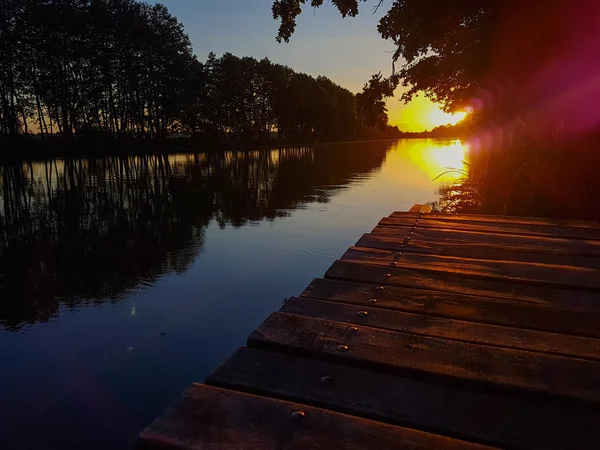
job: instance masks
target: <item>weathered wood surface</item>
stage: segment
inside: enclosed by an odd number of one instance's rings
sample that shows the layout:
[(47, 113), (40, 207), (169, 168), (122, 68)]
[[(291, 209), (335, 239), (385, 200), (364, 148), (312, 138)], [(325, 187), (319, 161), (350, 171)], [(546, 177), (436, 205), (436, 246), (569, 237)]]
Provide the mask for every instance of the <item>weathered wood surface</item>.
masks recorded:
[[(442, 220), (420, 219), (418, 222), (419, 229), (427, 229), (444, 231), (449, 230), (497, 235), (518, 236), (549, 237), (578, 240), (582, 240), (588, 242), (592, 242), (600, 240), (600, 231), (580, 228), (566, 228), (517, 225), (500, 224), (496, 225), (482, 224), (476, 224), (472, 222), (450, 222)], [(380, 220), (379, 225), (384, 226), (403, 229), (410, 227), (414, 227), (417, 222), (412, 219), (400, 219), (387, 217)]]
[(426, 213), (430, 213), (432, 210), (431, 206), (427, 205), (416, 204), (409, 210), (409, 214), (414, 214), (418, 217), (421, 215)]
[[(539, 218), (533, 218), (517, 216), (513, 216), (474, 214), (461, 214), (431, 213), (423, 217), (434, 220), (444, 220), (452, 222), (464, 222), (502, 224), (512, 224), (533, 225), (545, 227), (574, 228), (579, 228), (596, 230), (600, 230), (600, 222), (596, 221), (555, 219)], [(398, 211), (392, 213), (389, 217), (398, 218), (417, 218), (421, 215), (415, 213)]]
[(369, 283), (377, 283), (383, 286), (389, 285), (455, 293), (465, 295), (499, 298), (530, 303), (558, 307), (564, 309), (599, 312), (600, 297), (597, 292), (575, 291), (547, 286), (538, 286), (525, 284), (517, 285), (500, 281), (463, 277), (448, 273), (433, 271), (424, 271), (371, 264), (366, 264), (362, 261), (335, 261), (324, 277), (342, 280), (357, 281)]
[[(522, 235), (548, 237), (558, 237), (575, 239), (594, 240), (600, 240), (600, 230), (587, 228), (571, 228), (565, 227), (510, 223), (481, 222), (462, 220), (437, 220), (427, 215), (418, 221), (418, 228), (449, 229), (496, 234)], [(406, 218), (393, 215), (391, 217), (383, 218), (378, 225), (405, 227), (415, 226), (415, 219), (411, 217)]]
[[(140, 435), (138, 445), (140, 449), (246, 450), (354, 449), (359, 450), (390, 449), (482, 449), (486, 447), (428, 433), (329, 411), (309, 406), (197, 384), (193, 384), (175, 405), (169, 408)], [(297, 411), (302, 411), (305, 416), (298, 416)]]
[(600, 238), (600, 230), (593, 229), (575, 228), (545, 227), (536, 225), (500, 224), (485, 222), (434, 220), (426, 216), (420, 219), (396, 217), (385, 217), (379, 221), (378, 227), (395, 229), (400, 231), (415, 227), (415, 225), (420, 229), (442, 232), (451, 231), (467, 233), (475, 233), (486, 234), (494, 236), (504, 236), (538, 238), (544, 238), (567, 239), (574, 241), (581, 241), (597, 245)]
[(464, 258), (426, 254), (402, 253), (374, 248), (358, 247), (352, 247), (340, 258), (345, 261), (353, 261), (381, 265), (388, 267), (393, 263), (394, 267), (412, 270), (441, 273), (447, 275), (495, 281), (500, 281), (515, 284), (524, 284), (538, 286), (544, 285), (574, 290), (587, 290), (600, 293), (600, 270), (587, 267), (562, 266), (527, 262)]
[(248, 339), (248, 348), (243, 348), (206, 380), (229, 391), (194, 384), (177, 403), (140, 435), (140, 447), (151, 449), (189, 449), (412, 448), (476, 448), (480, 445), (531, 449), (600, 448), (600, 229), (600, 223), (492, 216), (452, 216), (433, 213), (427, 205), (415, 205), (409, 213), (393, 213), (335, 262), (322, 279), (315, 279), (300, 297), (287, 300), (279, 312), (270, 315)]
[(379, 309), (368, 306), (353, 306), (340, 303), (304, 298), (290, 298), (280, 310), (281, 312), (334, 321), (350, 323), (388, 330), (481, 344), (596, 360), (600, 360), (600, 340), (590, 338), (529, 330), (450, 319), (390, 310)]
[(533, 402), (517, 398), (424, 382), (330, 363), (248, 348), (241, 348), (206, 380), (208, 384), (302, 403), (391, 423), (497, 446), (548, 450), (600, 448), (600, 412), (581, 409), (566, 409), (562, 405)]
[(271, 315), (248, 337), (248, 345), (252, 347), (277, 350), (353, 365), (374, 370), (412, 376), (426, 377), (444, 382), (468, 381), (486, 385), (491, 389), (500, 386), (528, 391), (533, 391), (593, 403), (600, 403), (600, 391), (597, 386), (600, 375), (600, 362), (453, 341), (450, 340), (384, 330), (364, 326), (356, 327), (347, 323), (331, 321), (278, 312)]
[(541, 305), (510, 300), (465, 295), (447, 292), (391, 286), (386, 286), (382, 291), (379, 284), (364, 283), (332, 279), (315, 279), (302, 294), (302, 297), (341, 302), (359, 306), (363, 308), (381, 308), (447, 318), (451, 318), (528, 329), (600, 338), (600, 312), (580, 311), (562, 309), (549, 305)]
[[(378, 226), (373, 229), (371, 234), (365, 234), (355, 246), (359, 246), (420, 253), (472, 258), (493, 259), (512, 261), (535, 262), (550, 264), (600, 268), (600, 241), (590, 241), (510, 235), (502, 235), (448, 230), (416, 229), (411, 236), (412, 228), (405, 228)], [(408, 243), (404, 241), (407, 237), (411, 237)]]

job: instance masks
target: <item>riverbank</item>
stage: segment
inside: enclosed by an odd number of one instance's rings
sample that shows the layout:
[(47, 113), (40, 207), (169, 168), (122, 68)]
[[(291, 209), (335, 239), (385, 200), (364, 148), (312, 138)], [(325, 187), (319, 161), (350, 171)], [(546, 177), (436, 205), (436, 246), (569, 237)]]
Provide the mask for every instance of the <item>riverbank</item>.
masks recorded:
[[(369, 138), (337, 141), (320, 141), (312, 139), (299, 139), (295, 140), (287, 139), (262, 141), (242, 140), (217, 140), (199, 139), (191, 137), (155, 139), (142, 139), (128, 138), (110, 139), (104, 138), (63, 140), (59, 138), (43, 138), (21, 136), (12, 140), (0, 140), (0, 164), (7, 164), (51, 158), (70, 157), (84, 157), (123, 156), (141, 154), (169, 154), (183, 152), (214, 152), (234, 150), (255, 150), (324, 145), (360, 144), (365, 143), (393, 141), (404, 138), (402, 134), (392, 137)], [(410, 136), (406, 138), (412, 139), (417, 137)]]

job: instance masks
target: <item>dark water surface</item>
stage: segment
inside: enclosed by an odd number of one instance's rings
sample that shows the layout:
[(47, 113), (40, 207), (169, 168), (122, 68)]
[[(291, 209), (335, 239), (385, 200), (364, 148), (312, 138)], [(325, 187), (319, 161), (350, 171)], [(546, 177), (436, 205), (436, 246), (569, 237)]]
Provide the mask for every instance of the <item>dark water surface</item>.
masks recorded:
[(202, 380), (244, 342), (248, 334), (288, 296), (299, 295), (313, 278), (322, 276), (335, 259), (393, 210), (406, 210), (414, 204), (437, 200), (438, 184), (452, 182), (456, 173), (431, 181), (448, 167), (461, 169), (464, 151), (459, 142), (409, 141), (337, 145), (295, 149), (92, 159), (52, 160), (0, 167), (0, 449), (130, 449), (137, 433), (192, 382)]

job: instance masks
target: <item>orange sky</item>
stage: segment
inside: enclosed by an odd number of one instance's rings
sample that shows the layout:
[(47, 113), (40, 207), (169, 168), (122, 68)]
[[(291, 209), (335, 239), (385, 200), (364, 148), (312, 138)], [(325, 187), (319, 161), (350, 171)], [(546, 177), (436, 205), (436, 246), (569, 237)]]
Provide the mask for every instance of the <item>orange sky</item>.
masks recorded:
[(395, 98), (390, 99), (387, 104), (389, 120), (392, 125), (396, 125), (403, 131), (408, 131), (415, 132), (429, 130), (439, 125), (454, 124), (461, 120), (465, 115), (464, 113), (448, 114), (441, 110), (439, 106), (428, 99), (423, 95), (418, 96), (406, 105), (398, 99), (401, 94), (397, 93)]

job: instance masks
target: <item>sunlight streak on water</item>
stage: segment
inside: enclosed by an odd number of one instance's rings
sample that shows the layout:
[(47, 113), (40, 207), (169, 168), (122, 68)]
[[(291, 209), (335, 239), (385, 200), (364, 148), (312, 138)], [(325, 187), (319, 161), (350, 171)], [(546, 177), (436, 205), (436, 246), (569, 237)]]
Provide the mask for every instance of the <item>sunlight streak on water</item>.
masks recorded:
[[(459, 140), (449, 141), (420, 140), (413, 141), (408, 145), (398, 144), (395, 150), (388, 155), (388, 163), (395, 161), (396, 170), (399, 178), (414, 185), (421, 185), (435, 180), (436, 184), (452, 184), (464, 176), (467, 168), (468, 147)], [(407, 170), (407, 164), (411, 170)]]

